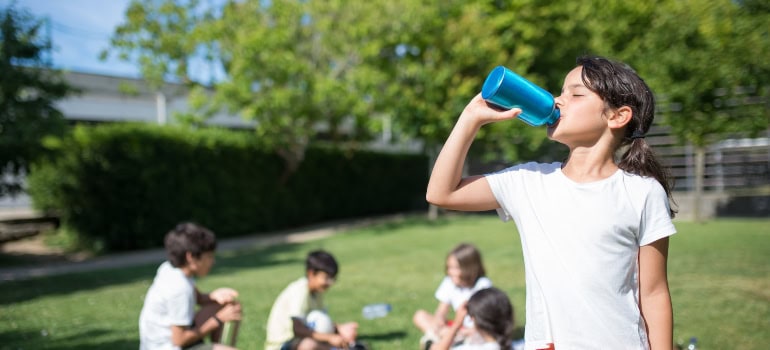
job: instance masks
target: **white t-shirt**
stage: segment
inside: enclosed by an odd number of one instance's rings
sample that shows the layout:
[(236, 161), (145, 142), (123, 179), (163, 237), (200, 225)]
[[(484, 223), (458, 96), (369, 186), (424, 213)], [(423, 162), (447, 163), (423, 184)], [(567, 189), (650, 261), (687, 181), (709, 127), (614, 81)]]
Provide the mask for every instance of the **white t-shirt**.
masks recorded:
[(456, 346), (451, 348), (453, 350), (501, 350), (500, 345), (495, 342), (487, 342), (480, 344), (464, 344)]
[[(479, 290), (491, 287), (492, 283), (490, 279), (483, 276), (478, 278), (474, 286), (470, 288), (466, 287), (462, 287), (454, 284), (449, 276), (445, 276), (437, 289), (435, 293), (435, 298), (440, 302), (450, 304), (455, 312), (463, 303), (467, 302), (474, 293)], [(473, 323), (470, 317), (466, 317), (463, 323), (465, 327), (472, 327)]]
[(267, 330), (265, 350), (279, 350), (282, 344), (294, 337), (292, 317), (300, 317), (304, 319), (311, 310), (323, 310), (322, 295), (318, 293), (311, 294), (308, 285), (308, 281), (306, 277), (302, 277), (288, 285), (279, 295), (276, 299), (271, 309), (266, 326)]
[(526, 306), (525, 349), (535, 349), (553, 342), (559, 349), (648, 349), (648, 342), (644, 322), (639, 308), (638, 263), (639, 247), (676, 233), (670, 217), (668, 199), (663, 187), (654, 179), (630, 174), (620, 170), (608, 178), (591, 183), (575, 183), (561, 172), (561, 163), (525, 163), (485, 176), (499, 205), (498, 213), (505, 220), (513, 218), (520, 234), (525, 264), (526, 288)]
[(181, 269), (173, 267), (167, 260), (159, 266), (155, 277), (145, 297), (139, 320), (140, 344), (140, 350), (176, 350), (181, 349), (173, 345), (171, 338), (171, 326), (191, 326), (195, 315), (195, 286), (193, 278), (184, 275)]

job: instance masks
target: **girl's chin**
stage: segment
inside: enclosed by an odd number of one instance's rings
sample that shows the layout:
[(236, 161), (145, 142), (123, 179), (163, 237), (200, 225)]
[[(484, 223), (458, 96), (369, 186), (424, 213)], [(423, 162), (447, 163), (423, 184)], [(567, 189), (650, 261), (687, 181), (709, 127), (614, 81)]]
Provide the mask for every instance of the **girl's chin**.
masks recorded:
[(548, 125), (547, 126), (547, 136), (549, 139), (553, 139), (553, 136), (560, 122), (560, 119), (557, 119), (555, 123)]

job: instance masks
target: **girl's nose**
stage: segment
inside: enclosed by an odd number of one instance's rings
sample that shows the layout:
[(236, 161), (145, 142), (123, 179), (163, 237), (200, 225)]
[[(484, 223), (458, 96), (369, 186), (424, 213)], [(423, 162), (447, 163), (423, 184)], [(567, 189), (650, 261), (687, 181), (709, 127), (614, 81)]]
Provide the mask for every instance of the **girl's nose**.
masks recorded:
[(563, 100), (560, 94), (560, 96), (555, 97), (554, 100), (556, 108), (559, 109), (563, 106)]

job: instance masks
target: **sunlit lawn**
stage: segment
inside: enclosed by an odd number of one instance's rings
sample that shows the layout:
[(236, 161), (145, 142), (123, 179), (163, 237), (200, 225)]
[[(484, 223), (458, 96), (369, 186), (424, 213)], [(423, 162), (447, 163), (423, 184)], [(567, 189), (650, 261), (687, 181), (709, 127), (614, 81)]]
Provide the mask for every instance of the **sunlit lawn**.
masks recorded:
[[(410, 322), (416, 308), (434, 309), (433, 293), (443, 275), (443, 260), (447, 251), (460, 241), (474, 242), (482, 251), (488, 274), (495, 284), (510, 295), (517, 313), (517, 322), (523, 326), (524, 306), (524, 278), (520, 244), (513, 224), (504, 224), (491, 215), (453, 217), (433, 222), (413, 217), (402, 222), (349, 231), (332, 237), (303, 244), (290, 244), (264, 248), (247, 247), (237, 252), (220, 252), (211, 275), (197, 282), (203, 292), (223, 285), (239, 289), (246, 312), (239, 343), (241, 349), (262, 349), (266, 318), (273, 300), (286, 285), (303, 274), (305, 253), (312, 249), (323, 248), (335, 253), (341, 266), (338, 282), (324, 298), (332, 317), (339, 321), (359, 321), (361, 338), (375, 349), (416, 349), (420, 335)], [(675, 312), (675, 340), (684, 341), (693, 336), (698, 337), (699, 349), (767, 349), (770, 339), (770, 219), (760, 220), (719, 220), (702, 224), (676, 222), (679, 233), (672, 238), (669, 265), (669, 276)], [(0, 349), (138, 349), (137, 321), (143, 298), (157, 265), (136, 267), (0, 284)], [(387, 302), (393, 304), (393, 312), (383, 319), (365, 320), (360, 316), (361, 306), (374, 302)]]

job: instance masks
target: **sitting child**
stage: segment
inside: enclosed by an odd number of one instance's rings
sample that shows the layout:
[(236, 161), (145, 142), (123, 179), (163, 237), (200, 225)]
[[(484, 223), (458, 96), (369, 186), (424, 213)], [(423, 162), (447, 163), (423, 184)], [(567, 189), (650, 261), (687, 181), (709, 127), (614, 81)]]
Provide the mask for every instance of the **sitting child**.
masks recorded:
[[(428, 343), (425, 349), (435, 350), (491, 350), (511, 349), (514, 320), (512, 304), (506, 294), (497, 288), (492, 287), (480, 290), (471, 296), (467, 303), (457, 310), (455, 320), (449, 328), (447, 336), (443, 337), (435, 344)], [(462, 323), (466, 313), (473, 321), (474, 335), (466, 338), (460, 344), (453, 344), (455, 337), (462, 327)]]
[[(234, 348), (220, 344), (204, 344), (203, 338), (208, 335), (212, 335), (212, 341), (217, 341), (224, 322), (241, 320), (241, 306), (236, 300), (238, 293), (231, 288), (219, 288), (208, 294), (200, 293), (196, 287), (194, 277), (203, 277), (207, 275), (214, 263), (214, 252), (216, 248), (216, 237), (210, 230), (192, 223), (181, 223), (165, 235), (164, 243), (169, 259), (160, 265), (145, 297), (139, 320), (140, 350), (214, 349), (219, 350), (229, 350)], [(196, 304), (202, 306), (196, 314)]]
[[(438, 305), (436, 310), (433, 314), (425, 310), (418, 310), (413, 317), (413, 322), (424, 334), (420, 341), (421, 348), (424, 348), (426, 342), (431, 341), (435, 343), (440, 339), (444, 338), (452, 321), (449, 317), (450, 307), (456, 312), (460, 306), (467, 302), (471, 295), (477, 291), (492, 286), (492, 282), (486, 275), (480, 252), (474, 245), (467, 243), (461, 243), (447, 254), (445, 262), (445, 276), (436, 291), (435, 296), (438, 301)], [(456, 336), (455, 341), (460, 341), (465, 337), (472, 334), (472, 322), (467, 317), (459, 326), (464, 326)]]
[[(332, 286), (338, 273), (338, 265), (333, 256), (327, 252), (319, 250), (309, 253), (306, 259), (305, 275), (287, 286), (276, 299), (271, 309), (267, 323), (266, 350), (312, 350), (355, 347), (358, 324), (354, 322), (336, 324), (326, 321), (329, 326), (319, 327), (321, 324), (308, 326), (308, 315), (313, 311), (324, 311), (312, 313), (321, 316), (326, 315), (322, 300), (322, 294)], [(323, 318), (314, 318), (311, 323), (320, 322)]]

